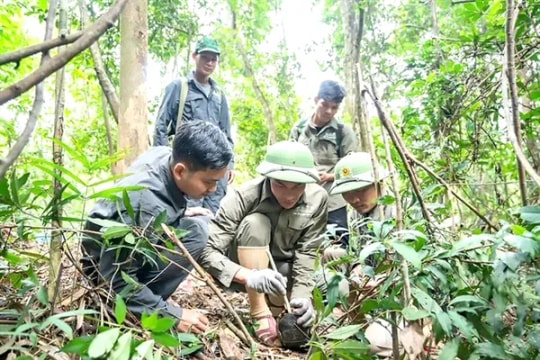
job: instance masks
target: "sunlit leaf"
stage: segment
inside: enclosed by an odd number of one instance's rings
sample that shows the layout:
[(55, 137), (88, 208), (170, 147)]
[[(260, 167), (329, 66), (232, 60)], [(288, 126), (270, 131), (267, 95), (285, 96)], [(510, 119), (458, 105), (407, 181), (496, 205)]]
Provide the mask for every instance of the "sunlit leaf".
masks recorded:
[(120, 328), (112, 328), (101, 333), (97, 334), (91, 343), (88, 350), (88, 355), (93, 358), (98, 358), (103, 356), (110, 352), (113, 348), (117, 340), (120, 335)]
[(395, 241), (390, 243), (390, 244), (403, 258), (409, 262), (414, 266), (420, 270), (422, 266), (422, 256), (411, 247), (406, 244)]
[(334, 340), (344, 340), (353, 336), (359, 332), (362, 327), (362, 325), (358, 324), (354, 324), (352, 325), (347, 325), (336, 329), (327, 334), (323, 335), (326, 338)]
[(124, 322), (127, 312), (127, 307), (122, 297), (118, 294), (116, 294), (115, 299), (115, 304), (114, 311), (116, 320), (118, 324), (122, 324)]

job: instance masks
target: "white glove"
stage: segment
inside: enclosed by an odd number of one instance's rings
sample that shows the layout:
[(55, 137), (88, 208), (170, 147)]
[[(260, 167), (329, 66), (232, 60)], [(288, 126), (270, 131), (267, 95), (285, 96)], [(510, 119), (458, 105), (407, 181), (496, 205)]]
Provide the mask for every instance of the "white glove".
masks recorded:
[(287, 279), (282, 275), (278, 272), (274, 271), (270, 269), (262, 269), (260, 270), (253, 270), (249, 275), (246, 282), (246, 287), (254, 290), (260, 293), (263, 293), (275, 296), (286, 295), (286, 289)]
[(314, 319), (315, 312), (310, 298), (293, 298), (290, 302), (293, 314), (298, 317), (297, 322), (298, 325), (305, 328), (310, 326)]

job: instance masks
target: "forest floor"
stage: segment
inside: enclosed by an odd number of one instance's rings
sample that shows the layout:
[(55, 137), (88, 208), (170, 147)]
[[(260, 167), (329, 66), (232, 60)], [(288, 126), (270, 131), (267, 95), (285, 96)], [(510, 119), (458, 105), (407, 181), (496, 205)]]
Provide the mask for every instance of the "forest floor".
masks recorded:
[[(64, 332), (52, 325), (45, 328), (35, 327), (37, 335), (36, 344), (32, 344), (28, 336), (9, 336), (7, 330), (2, 337), (3, 330), (13, 324), (44, 324), (48, 316), (64, 312), (88, 309), (93, 309), (99, 312), (98, 318), (106, 324), (115, 323), (113, 307), (103, 302), (104, 296), (97, 296), (99, 291), (88, 287), (88, 283), (78, 270), (78, 252), (67, 252), (62, 263), (59, 292), (54, 302), (54, 312), (39, 302), (36, 295), (37, 286), (32, 287), (29, 283), (44, 284), (48, 283), (48, 263), (43, 255), (48, 253), (48, 243), (36, 243), (31, 245), (23, 242), (22, 248), (17, 249), (17, 254), (25, 254), (35, 259), (30, 276), (28, 274), (29, 264), (12, 267), (0, 262), (0, 359), (14, 359), (22, 355), (26, 355), (33, 359), (47, 352), (50, 358), (56, 360), (67, 360), (76, 358), (59, 351), (68, 340)], [(199, 359), (242, 359), (246, 358), (267, 359), (305, 359), (307, 354), (279, 348), (272, 348), (257, 344), (257, 349), (252, 350), (240, 339), (245, 338), (234, 317), (211, 288), (201, 281), (190, 276), (170, 298), (183, 307), (200, 309), (210, 320), (210, 329), (202, 339), (203, 349), (191, 357)], [(63, 319), (73, 330), (73, 337), (95, 334), (100, 321), (90, 320), (82, 316), (71, 316)], [(249, 310), (246, 294), (237, 292), (221, 291), (224, 297), (247, 327)], [(133, 316), (128, 316), (124, 325), (133, 328), (141, 327)], [(28, 282), (27, 291), (23, 282)]]

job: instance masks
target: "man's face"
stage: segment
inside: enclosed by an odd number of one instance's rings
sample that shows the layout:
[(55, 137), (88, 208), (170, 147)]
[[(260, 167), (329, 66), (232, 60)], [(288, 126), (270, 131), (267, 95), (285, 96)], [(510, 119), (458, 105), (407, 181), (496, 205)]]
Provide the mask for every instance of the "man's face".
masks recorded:
[(319, 97), (315, 97), (315, 117), (322, 123), (326, 123), (330, 121), (336, 114), (340, 107), (340, 103), (333, 102), (331, 101), (327, 101)]
[(195, 63), (195, 71), (199, 74), (208, 77), (213, 73), (217, 65), (218, 61), (218, 54), (209, 51), (205, 51), (200, 53), (194, 53), (193, 56)]
[(285, 209), (289, 209), (295, 206), (303, 194), (305, 189), (305, 184), (291, 182), (273, 179), (270, 179), (270, 183), (271, 191), (273, 195), (281, 207)]
[(372, 210), (375, 207), (378, 196), (377, 186), (374, 184), (360, 189), (350, 191), (342, 194), (344, 200), (352, 206), (357, 212), (361, 214), (365, 214)]
[(175, 183), (180, 190), (187, 195), (194, 198), (202, 198), (215, 191), (216, 191), (218, 181), (225, 176), (227, 170), (226, 166), (222, 168), (214, 170), (215, 169), (210, 169), (195, 171), (190, 170), (188, 166), (181, 162), (174, 165), (172, 172)]

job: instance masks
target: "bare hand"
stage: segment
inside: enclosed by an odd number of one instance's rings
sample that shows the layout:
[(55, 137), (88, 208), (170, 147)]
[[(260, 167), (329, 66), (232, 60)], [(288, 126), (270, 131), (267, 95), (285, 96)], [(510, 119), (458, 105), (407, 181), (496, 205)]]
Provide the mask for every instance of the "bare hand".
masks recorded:
[(181, 332), (192, 332), (196, 334), (200, 334), (204, 332), (208, 329), (209, 320), (205, 315), (199, 312), (195, 309), (187, 309), (183, 309), (182, 317), (177, 325), (177, 330)]
[(195, 216), (207, 216), (211, 218), (214, 216), (212, 212), (208, 209), (201, 207), (190, 207), (185, 210), (184, 216), (188, 217)]
[(228, 177), (227, 182), (228, 184), (232, 184), (232, 181), (233, 183), (235, 177), (235, 173), (233, 169), (229, 169), (228, 173)]
[(333, 174), (325, 172), (319, 172), (319, 184), (322, 185), (328, 182), (330, 182), (334, 180), (334, 178)]

